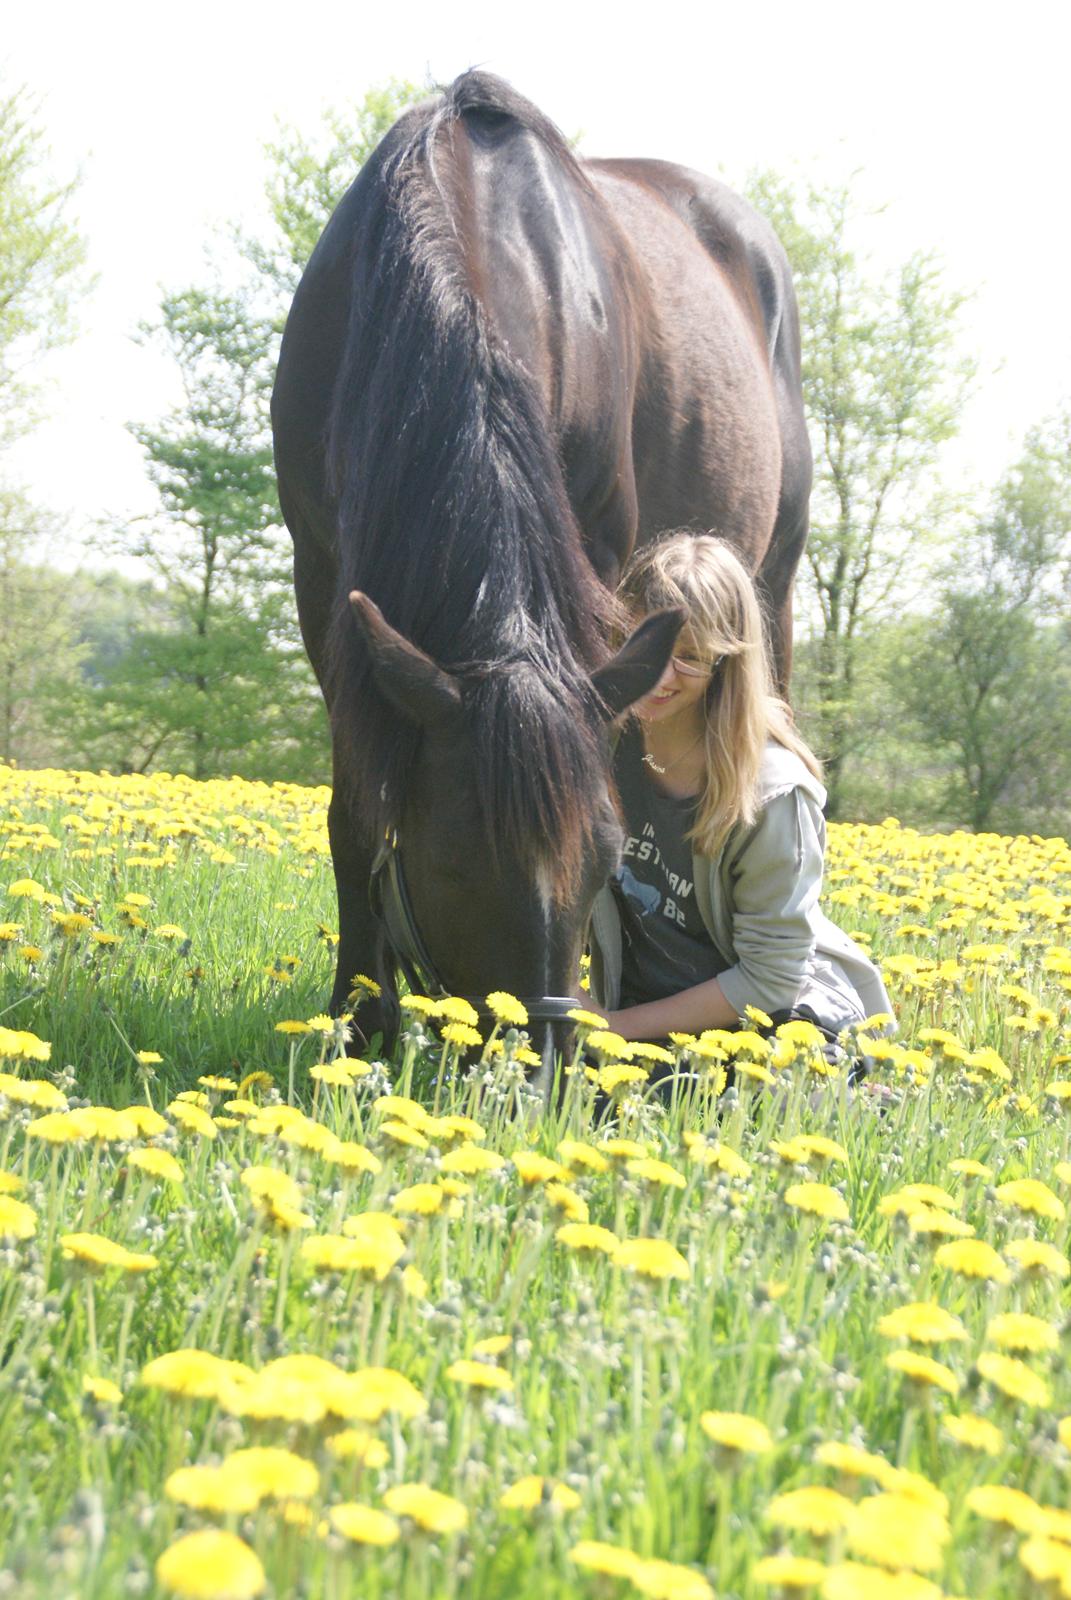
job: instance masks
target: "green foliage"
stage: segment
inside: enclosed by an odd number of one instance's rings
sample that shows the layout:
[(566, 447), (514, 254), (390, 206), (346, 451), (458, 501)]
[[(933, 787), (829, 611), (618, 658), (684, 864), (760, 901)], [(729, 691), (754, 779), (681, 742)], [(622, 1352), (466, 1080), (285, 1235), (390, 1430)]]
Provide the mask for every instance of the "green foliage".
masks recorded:
[(98, 750), (112, 749), (111, 762), (139, 771), (161, 761), (199, 776), (257, 771), (265, 777), (320, 775), (323, 725), (314, 712), (314, 682), (297, 644), (289, 577), (289, 541), (279, 525), (267, 414), (272, 367), (273, 326), (258, 313), (249, 293), (194, 288), (165, 297), (158, 323), (145, 332), (174, 358), (182, 378), (186, 403), (154, 427), (133, 427), (160, 500), (160, 513), (123, 533), (124, 551), (144, 563), (164, 604), (157, 625), (137, 629), (128, 649), (101, 681), (87, 689), (86, 743)]
[(279, 126), (276, 138), (265, 147), (270, 167), (265, 190), (274, 227), (269, 239), (242, 238), (240, 248), (278, 297), (283, 315), (316, 243), (333, 210), (382, 137), (407, 107), (426, 97), (429, 89), (395, 78), (369, 89), (353, 114), (329, 109), (312, 135), (285, 123)]
[(0, 446), (27, 430), (37, 419), (27, 373), (42, 353), (74, 336), (74, 303), (86, 287), (86, 244), (68, 215), (80, 178), (60, 182), (48, 174), (48, 153), (33, 97), (24, 87), (0, 92)]
[(928, 748), (946, 750), (951, 763), (947, 804), (975, 828), (1040, 826), (1069, 818), (1068, 793), (1071, 782), (1071, 752), (1065, 732), (1071, 724), (1071, 611), (1068, 606), (1068, 573), (1071, 568), (1071, 410), (1030, 432), (1021, 458), (997, 487), (990, 513), (973, 528), (945, 571), (938, 594), (939, 616), (914, 624), (916, 645), (909, 671), (896, 674), (901, 696)]
[(34, 548), (49, 529), (48, 521), (20, 491), (0, 487), (0, 760), (29, 766), (50, 760), (49, 707), (76, 678), (85, 650), (75, 636), (72, 608), (64, 575), (35, 563)]
[(932, 475), (943, 443), (955, 433), (973, 369), (956, 354), (956, 315), (965, 297), (947, 289), (935, 257), (917, 251), (885, 278), (876, 277), (852, 246), (863, 213), (851, 183), (825, 188), (791, 183), (768, 171), (751, 176), (747, 197), (776, 229), (792, 264), (800, 310), (804, 392), (815, 462), (810, 531), (800, 589), (816, 608), (818, 647), (814, 668), (814, 739), (827, 763), (831, 813), (839, 815), (844, 764), (866, 741), (855, 713), (862, 638), (869, 623), (916, 592), (928, 566), (928, 546), (950, 510)]

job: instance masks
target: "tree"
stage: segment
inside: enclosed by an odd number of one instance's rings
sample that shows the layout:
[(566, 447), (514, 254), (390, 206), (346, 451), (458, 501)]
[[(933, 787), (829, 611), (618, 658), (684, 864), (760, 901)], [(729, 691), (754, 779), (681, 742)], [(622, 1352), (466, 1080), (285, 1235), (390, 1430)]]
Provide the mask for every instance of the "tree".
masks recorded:
[(772, 173), (759, 173), (747, 185), (748, 198), (776, 229), (792, 263), (800, 308), (804, 393), (815, 459), (810, 533), (800, 586), (816, 605), (818, 632), (814, 663), (814, 740), (825, 759), (830, 813), (838, 814), (845, 763), (867, 735), (856, 706), (859, 670), (867, 625), (909, 595), (925, 568), (925, 547), (948, 514), (948, 501), (935, 487), (931, 474), (943, 443), (953, 435), (968, 392), (972, 366), (955, 354), (956, 314), (965, 297), (945, 289), (940, 266), (931, 254), (916, 252), (885, 278), (873, 277), (850, 243), (861, 213), (851, 182), (835, 187), (794, 186)]
[(27, 90), (0, 91), (0, 445), (6, 444), (32, 426), (38, 415), (33, 403), (34, 390), (28, 374), (44, 352), (72, 337), (74, 330), (74, 304), (89, 282), (84, 271), (88, 248), (67, 215), (80, 181), (77, 176), (63, 183), (47, 174), (48, 154), (43, 135), (36, 123), (37, 106)]
[(1068, 819), (1071, 753), (1066, 731), (1071, 725), (1071, 406), (1064, 413), (1029, 432), (1022, 456), (997, 487), (991, 508), (942, 575), (937, 621), (919, 620), (907, 672), (897, 674), (902, 696), (929, 746), (949, 751), (953, 769), (949, 796), (976, 831), (990, 829), (998, 817), (1004, 826), (1037, 826), (1041, 817)]
[(311, 730), (316, 724), (313, 681), (298, 653), (288, 621), (291, 605), (287, 550), (279, 525), (267, 414), (273, 350), (273, 322), (258, 312), (247, 291), (189, 289), (165, 298), (158, 323), (146, 332), (175, 358), (184, 386), (184, 404), (155, 427), (134, 426), (161, 503), (159, 514), (123, 531), (121, 544), (144, 563), (165, 603), (165, 621), (136, 631), (122, 660), (93, 694), (97, 738), (106, 730), (127, 745), (124, 761), (140, 770), (163, 758), (199, 778), (233, 771), (273, 777), (293, 767), (295, 751), (302, 750), (315, 771)]
[(52, 759), (47, 710), (49, 700), (76, 685), (84, 650), (78, 642), (64, 577), (34, 562), (33, 550), (47, 530), (47, 521), (18, 490), (0, 488), (0, 760), (27, 766)]
[(352, 118), (333, 108), (325, 112), (320, 127), (310, 136), (288, 124), (280, 123), (276, 139), (266, 146), (269, 169), (265, 190), (273, 226), (270, 237), (262, 240), (239, 234), (238, 246), (279, 302), (280, 326), (308, 259), (333, 210), (383, 136), (407, 107), (428, 95), (429, 88), (393, 78), (368, 90)]

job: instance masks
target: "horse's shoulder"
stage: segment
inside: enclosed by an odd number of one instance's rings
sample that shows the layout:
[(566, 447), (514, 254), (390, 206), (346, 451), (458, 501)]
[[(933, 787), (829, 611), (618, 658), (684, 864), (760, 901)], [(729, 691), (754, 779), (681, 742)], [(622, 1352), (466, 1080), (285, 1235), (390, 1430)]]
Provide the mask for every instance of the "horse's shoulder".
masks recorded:
[(790, 268), (783, 248), (772, 226), (739, 194), (723, 181), (685, 166), (663, 160), (639, 158), (589, 160), (584, 164), (598, 187), (600, 177), (612, 183), (622, 181), (655, 194), (668, 205), (730, 277), (746, 277), (758, 292), (771, 353), (776, 343), (786, 304), (793, 303)]

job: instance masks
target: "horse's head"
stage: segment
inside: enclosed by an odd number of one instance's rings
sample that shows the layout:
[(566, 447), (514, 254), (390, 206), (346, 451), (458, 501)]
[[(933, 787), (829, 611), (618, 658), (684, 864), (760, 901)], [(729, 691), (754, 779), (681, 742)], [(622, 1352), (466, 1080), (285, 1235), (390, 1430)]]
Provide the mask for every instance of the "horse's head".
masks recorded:
[(374, 684), (400, 717), (419, 727), (422, 737), (395, 808), (398, 848), (415, 926), (443, 985), (451, 993), (480, 997), (499, 989), (523, 998), (576, 995), (582, 943), (595, 896), (617, 866), (623, 838), (610, 771), (609, 728), (615, 719), (651, 689), (665, 669), (684, 615), (676, 610), (648, 616), (609, 661), (584, 682), (584, 693), (568, 700), (529, 663), (495, 666), (472, 677), (450, 673), (391, 627), (369, 597), (356, 592), (349, 598), (371, 660)]

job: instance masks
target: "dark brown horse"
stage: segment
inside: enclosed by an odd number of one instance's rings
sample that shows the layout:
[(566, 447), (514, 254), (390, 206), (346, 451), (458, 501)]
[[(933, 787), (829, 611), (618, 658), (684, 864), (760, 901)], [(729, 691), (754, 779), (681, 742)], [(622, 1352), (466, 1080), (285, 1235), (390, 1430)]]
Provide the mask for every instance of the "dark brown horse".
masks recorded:
[(440, 97), (406, 113), (383, 140), (337, 208), (310, 261), (288, 317), (272, 405), (280, 500), (294, 542), (296, 591), (303, 636), (331, 713), (335, 783), (329, 823), (342, 934), (333, 1005), (341, 1008), (357, 970), (384, 980), (384, 1001), (359, 1013), (364, 1031), (393, 1024), (392, 962), (368, 882), (383, 840), (395, 838), (425, 956), (455, 993), (571, 994), (591, 899), (614, 865), (620, 834), (611, 799), (604, 724), (658, 680), (676, 635), (677, 616), (650, 621), (612, 658), (613, 588), (632, 547), (666, 526), (714, 530), (732, 541), (755, 573), (767, 605), (781, 682), (789, 673), (792, 580), (805, 538), (810, 459), (800, 397), (797, 317), (786, 258), (768, 227), (722, 184), (660, 161), (578, 161), (549, 121), (499, 79), (469, 72)]

